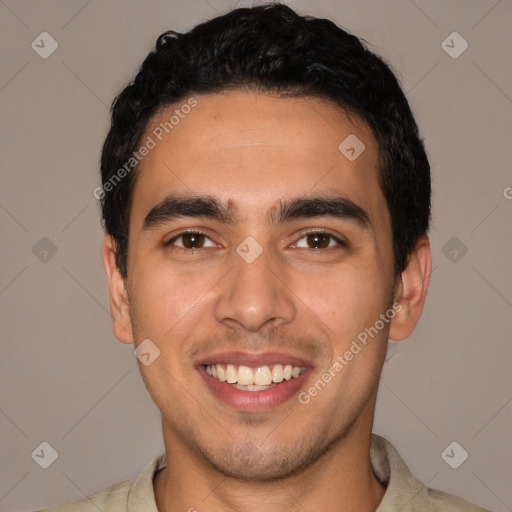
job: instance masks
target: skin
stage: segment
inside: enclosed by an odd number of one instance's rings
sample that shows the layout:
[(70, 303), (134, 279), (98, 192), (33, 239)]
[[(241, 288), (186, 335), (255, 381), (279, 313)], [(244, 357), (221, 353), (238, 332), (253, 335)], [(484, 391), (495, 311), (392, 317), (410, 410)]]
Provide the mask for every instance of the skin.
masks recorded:
[[(153, 480), (158, 510), (172, 512), (193, 507), (199, 511), (306, 511), (375, 510), (386, 491), (371, 471), (369, 445), (379, 379), (389, 338), (397, 341), (406, 338), (415, 328), (423, 307), (431, 270), (429, 238), (421, 237), (403, 274), (394, 276), (390, 218), (376, 173), (377, 144), (367, 124), (320, 99), (278, 97), (261, 93), (232, 91), (195, 97), (198, 104), (142, 161), (134, 192), (130, 223), (127, 280), (123, 279), (115, 263), (115, 242), (106, 236), (103, 257), (109, 285), (114, 334), (121, 342), (138, 344), (147, 337), (160, 348), (160, 356), (149, 366), (138, 363), (145, 383), (162, 416), (163, 437), (168, 457), (167, 466)], [(216, 352), (247, 349), (253, 353), (275, 350), (310, 360), (312, 369), (300, 391), (306, 391), (350, 346), (359, 333), (376, 322), (395, 302), (400, 303), (401, 311), (306, 405), (294, 398), (263, 412), (243, 412), (227, 405), (212, 394), (195, 367), (196, 358)], [(327, 216), (295, 219), (279, 224), (269, 224), (268, 212), (282, 199), (335, 193), (345, 196), (367, 212), (370, 223), (366, 229), (353, 220)], [(143, 229), (144, 217), (169, 194), (209, 195), (236, 208), (239, 219), (232, 224), (205, 217), (184, 217)], [(236, 247), (250, 235), (264, 248), (262, 254), (250, 265), (236, 253)], [(355, 134), (367, 147), (355, 161), (349, 161), (337, 147), (350, 134)], [(207, 234), (193, 251), (182, 246), (191, 238), (176, 238), (183, 229), (197, 229)], [(346, 242), (346, 247), (327, 237), (320, 249), (307, 233), (324, 230)], [(147, 133), (169, 118), (176, 106), (159, 111), (148, 127)]]

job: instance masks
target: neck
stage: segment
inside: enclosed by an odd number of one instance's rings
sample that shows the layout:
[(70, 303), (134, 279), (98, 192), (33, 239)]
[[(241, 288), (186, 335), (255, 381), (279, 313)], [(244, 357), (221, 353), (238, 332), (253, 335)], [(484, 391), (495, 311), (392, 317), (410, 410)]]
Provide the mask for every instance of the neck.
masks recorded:
[(334, 511), (339, 512), (354, 510), (366, 512), (374, 512), (383, 498), (385, 489), (375, 476), (370, 463), (370, 440), (373, 409), (369, 418), (362, 413), (346, 435), (332, 444), (324, 455), (298, 474), (278, 481), (266, 482), (241, 481), (224, 475), (214, 470), (182, 447), (167, 425), (163, 422), (165, 447), (168, 455), (166, 468), (159, 472), (154, 480), (155, 498), (159, 512), (196, 511), (223, 512), (227, 510), (249, 512), (281, 512), (285, 510), (292, 512)]

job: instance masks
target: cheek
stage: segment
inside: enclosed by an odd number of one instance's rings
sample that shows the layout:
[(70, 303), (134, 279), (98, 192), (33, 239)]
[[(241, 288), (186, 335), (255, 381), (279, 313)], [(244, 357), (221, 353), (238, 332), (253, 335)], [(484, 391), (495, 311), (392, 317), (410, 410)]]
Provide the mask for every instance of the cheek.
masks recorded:
[(150, 258), (142, 256), (137, 260), (145, 263), (133, 268), (132, 274), (134, 278), (131, 285), (135, 299), (132, 311), (137, 329), (142, 336), (165, 341), (171, 336), (174, 340), (178, 331), (183, 338), (193, 328), (193, 324), (197, 321), (197, 313), (204, 310), (209, 299), (209, 295), (222, 276), (214, 270), (192, 273), (176, 265), (172, 267), (167, 263), (158, 262), (150, 263)]
[(315, 278), (314, 285), (310, 284), (303, 286), (303, 292), (298, 295), (307, 299), (307, 303), (311, 311), (323, 322), (328, 326), (338, 342), (349, 342), (366, 327), (373, 324), (386, 309), (389, 292), (388, 287), (384, 285), (374, 266), (372, 268), (368, 267), (354, 267), (341, 269), (322, 277)]

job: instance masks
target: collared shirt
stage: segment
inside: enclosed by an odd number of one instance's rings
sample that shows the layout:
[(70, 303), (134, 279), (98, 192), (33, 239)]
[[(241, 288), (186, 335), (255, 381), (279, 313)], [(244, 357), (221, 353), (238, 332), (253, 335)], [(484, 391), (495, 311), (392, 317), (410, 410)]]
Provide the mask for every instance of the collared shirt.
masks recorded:
[[(416, 478), (412, 474), (405, 463), (391, 443), (382, 437), (372, 433), (370, 452), (370, 458), (374, 473), (386, 488), (386, 492), (376, 512), (439, 512), (444, 511), (459, 512), (491, 512), (455, 496), (427, 487)], [(153, 485), (153, 478), (158, 471), (166, 466), (166, 454), (163, 453), (152, 460), (135, 480), (127, 480), (104, 489), (80, 501), (46, 509), (37, 512), (98, 512), (98, 509), (105, 512), (158, 512), (155, 501)]]

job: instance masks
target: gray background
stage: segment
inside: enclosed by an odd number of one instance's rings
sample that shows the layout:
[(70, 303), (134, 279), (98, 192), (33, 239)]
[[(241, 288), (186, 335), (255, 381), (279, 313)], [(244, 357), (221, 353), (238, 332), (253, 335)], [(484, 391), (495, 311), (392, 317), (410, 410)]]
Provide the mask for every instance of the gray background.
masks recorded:
[[(108, 106), (123, 85), (129, 81), (160, 33), (170, 28), (182, 31), (235, 5), (222, 0), (163, 1), (0, 0), (1, 73), (0, 104), (2, 125), (0, 211), (2, 254), (0, 289), (2, 335), (0, 381), (0, 510), (18, 512), (79, 498), (112, 483), (136, 476), (150, 459), (163, 449), (158, 411), (149, 398), (138, 373), (132, 346), (119, 343), (111, 333), (107, 289), (100, 254), (102, 238), (98, 207), (91, 191), (98, 185), (98, 155), (109, 124)], [(511, 145), (512, 69), (510, 65), (512, 5), (510, 1), (305, 1), (287, 1), (301, 13), (327, 17), (375, 45), (374, 49), (388, 60), (399, 75), (425, 139), (434, 175), (434, 223), (431, 235), (435, 271), (424, 315), (413, 337), (401, 343), (391, 343), (381, 385), (374, 430), (391, 440), (414, 472), (424, 482), (500, 512), (512, 509), (511, 464), (512, 388), (511, 384), (512, 348), (512, 200)], [(455, 440), (469, 453), (468, 460), (453, 470), (440, 455)], [(45, 440), (59, 453), (49, 469), (42, 469), (30, 455)], [(58, 42), (58, 49), (45, 60), (30, 47), (45, 30)], [(441, 45), (456, 30), (470, 45), (458, 58), (452, 58)], [(447, 40), (452, 52), (462, 49), (460, 40)], [(452, 461), (463, 453), (456, 447)]]

